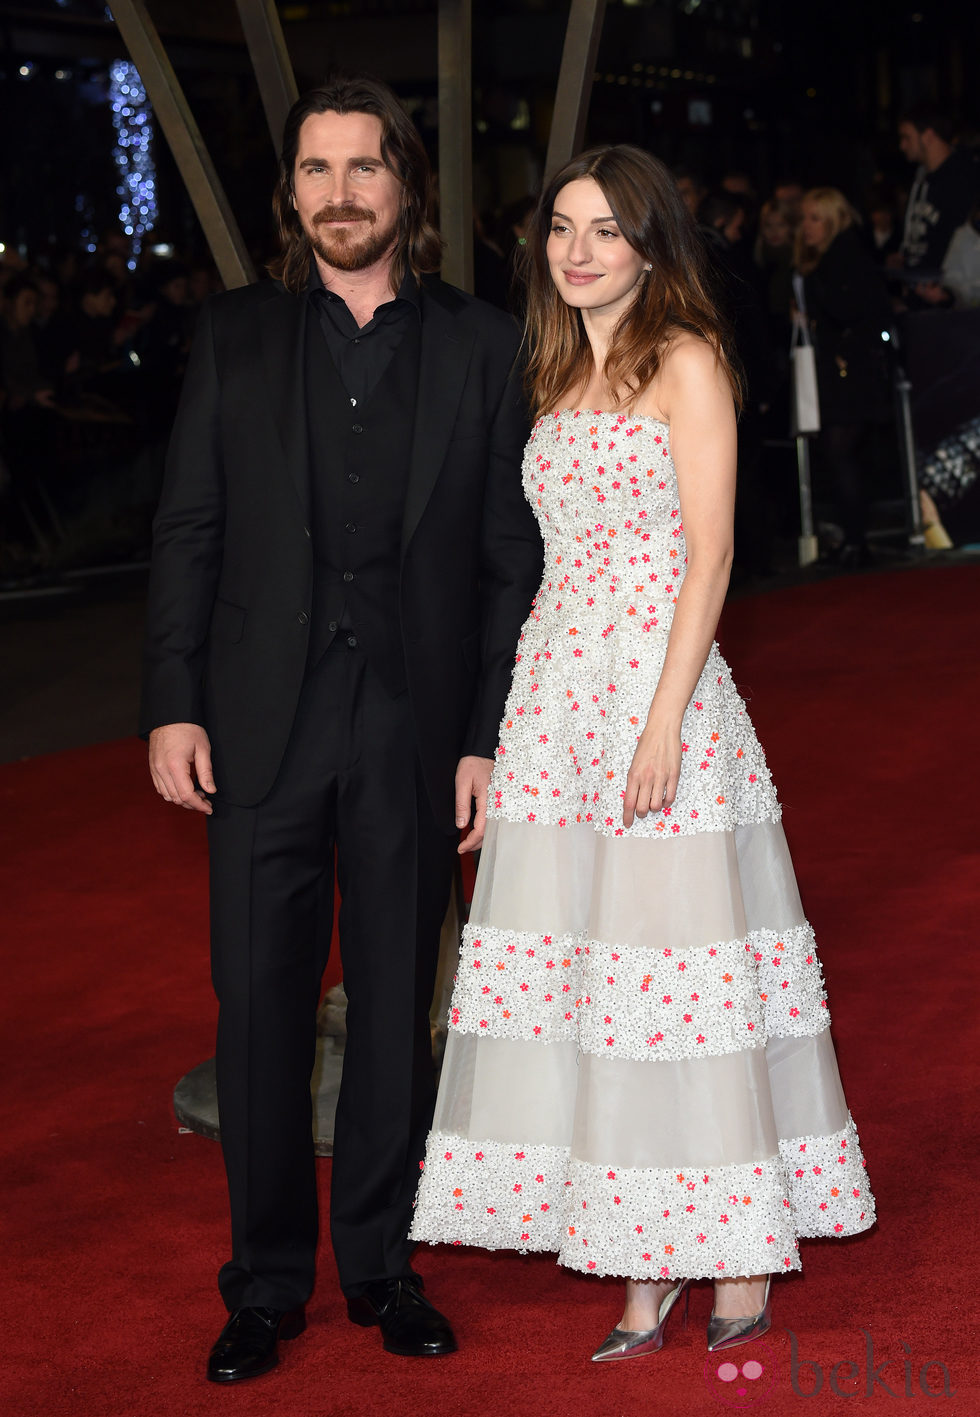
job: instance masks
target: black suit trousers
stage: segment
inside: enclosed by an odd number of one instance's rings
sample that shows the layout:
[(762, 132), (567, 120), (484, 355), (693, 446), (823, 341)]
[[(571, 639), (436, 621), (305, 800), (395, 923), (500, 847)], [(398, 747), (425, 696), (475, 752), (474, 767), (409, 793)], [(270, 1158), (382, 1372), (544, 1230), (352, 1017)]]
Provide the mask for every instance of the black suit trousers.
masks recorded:
[(406, 1233), (435, 1097), (428, 1016), (455, 854), (455, 839), (436, 825), (419, 773), (409, 696), (390, 697), (360, 650), (340, 640), (308, 669), (283, 762), (271, 792), (256, 808), (223, 804), (219, 788), (210, 820), (212, 971), (220, 1008), (216, 1056), (221, 1134), (231, 1202), (232, 1254), (218, 1278), (226, 1304), (292, 1308), (306, 1301), (313, 1287), (318, 1225), (310, 1085), (315, 1052), (315, 1014), (332, 931), (335, 862), (341, 898), (339, 927), (347, 1005), (348, 1036), (336, 1120), (331, 1199), (331, 1234), (342, 1288), (353, 1295), (373, 1281), (406, 1273), (412, 1248)]

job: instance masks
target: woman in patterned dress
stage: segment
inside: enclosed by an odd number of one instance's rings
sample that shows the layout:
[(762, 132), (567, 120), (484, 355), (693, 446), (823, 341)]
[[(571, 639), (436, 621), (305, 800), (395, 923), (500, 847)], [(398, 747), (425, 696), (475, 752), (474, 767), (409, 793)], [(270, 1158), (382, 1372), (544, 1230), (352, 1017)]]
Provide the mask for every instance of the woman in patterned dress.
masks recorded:
[(858, 1137), (841, 1090), (814, 935), (803, 914), (765, 757), (714, 638), (732, 563), (738, 383), (725, 351), (695, 227), (664, 166), (640, 150), (620, 145), (587, 152), (558, 172), (543, 196), (528, 237), (529, 390), (537, 418), (524, 458), (524, 486), (545, 538), (545, 576), (522, 633), (489, 794), (483, 854), (453, 996), (449, 1039), (411, 1235), (420, 1240), (556, 1251), (563, 1266), (627, 1278), (623, 1318), (592, 1357), (603, 1362), (658, 1350), (669, 1311), (692, 1278), (714, 1282), (709, 1349), (746, 1342), (770, 1327), (770, 1276), (800, 1267), (798, 1237), (856, 1234), (875, 1222)]

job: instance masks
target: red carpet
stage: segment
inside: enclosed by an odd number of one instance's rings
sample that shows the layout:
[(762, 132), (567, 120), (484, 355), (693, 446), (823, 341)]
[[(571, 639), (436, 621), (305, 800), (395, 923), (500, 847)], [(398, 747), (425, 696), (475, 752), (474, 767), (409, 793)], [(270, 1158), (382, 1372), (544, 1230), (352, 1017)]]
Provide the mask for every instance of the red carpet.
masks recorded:
[[(973, 1287), (978, 1255), (976, 1119), (977, 878), (976, 727), (980, 674), (975, 650), (980, 574), (959, 566), (850, 578), (739, 602), (728, 610), (722, 641), (752, 711), (785, 805), (785, 824), (825, 964), (842, 1074), (866, 1153), (881, 1220), (873, 1233), (840, 1242), (803, 1242), (804, 1275), (778, 1280), (770, 1339), (734, 1354), (767, 1362), (773, 1385), (706, 1385), (704, 1332), (711, 1292), (696, 1287), (688, 1332), (672, 1325), (662, 1354), (622, 1365), (596, 1368), (586, 1358), (619, 1316), (619, 1285), (561, 1273), (549, 1258), (438, 1249), (419, 1255), (431, 1297), (454, 1318), (463, 1351), (443, 1361), (383, 1356), (377, 1334), (347, 1323), (325, 1245), (307, 1335), (288, 1346), (277, 1374), (229, 1391), (203, 1380), (203, 1357), (222, 1320), (214, 1278), (226, 1239), (225, 1197), (219, 1147), (177, 1130), (169, 1103), (176, 1078), (211, 1052), (214, 1011), (207, 970), (203, 822), (157, 804), (145, 778), (142, 744), (126, 741), (0, 767), (2, 824), (4, 1114), (0, 1145), (5, 1310), (0, 1357), (0, 1412), (6, 1417), (168, 1417), (221, 1412), (247, 1417), (507, 1412), (510, 1416), (723, 1413), (734, 1406), (778, 1414), (870, 1409), (980, 1412)], [(919, 1384), (926, 1363), (945, 1362), (956, 1397), (928, 1400)], [(868, 1330), (879, 1380), (867, 1370)], [(923, 1378), (942, 1389), (936, 1365)]]

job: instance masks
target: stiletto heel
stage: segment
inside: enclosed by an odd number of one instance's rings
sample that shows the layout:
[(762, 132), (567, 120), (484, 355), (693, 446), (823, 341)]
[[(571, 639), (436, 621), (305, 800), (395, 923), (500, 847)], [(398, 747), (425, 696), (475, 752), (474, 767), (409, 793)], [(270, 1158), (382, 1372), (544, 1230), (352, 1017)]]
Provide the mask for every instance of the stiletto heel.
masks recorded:
[(717, 1318), (713, 1310), (707, 1327), (707, 1346), (709, 1353), (749, 1342), (767, 1332), (771, 1326), (771, 1301), (770, 1296), (771, 1276), (767, 1276), (763, 1309), (751, 1316), (728, 1318)]
[(669, 1315), (682, 1293), (685, 1295), (685, 1327), (687, 1322), (687, 1308), (689, 1301), (690, 1281), (683, 1278), (676, 1287), (667, 1293), (660, 1304), (657, 1327), (649, 1330), (633, 1331), (616, 1327), (593, 1354), (591, 1361), (604, 1362), (637, 1357), (658, 1351), (662, 1347), (664, 1329)]

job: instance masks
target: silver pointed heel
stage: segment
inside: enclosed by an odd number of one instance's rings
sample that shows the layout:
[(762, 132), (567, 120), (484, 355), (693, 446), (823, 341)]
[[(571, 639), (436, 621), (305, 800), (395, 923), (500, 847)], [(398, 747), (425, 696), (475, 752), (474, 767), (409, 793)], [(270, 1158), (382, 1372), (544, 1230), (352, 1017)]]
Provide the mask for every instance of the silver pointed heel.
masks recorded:
[(686, 1326), (690, 1292), (688, 1279), (682, 1279), (677, 1286), (666, 1294), (661, 1303), (658, 1315), (659, 1322), (655, 1328), (649, 1330), (633, 1331), (616, 1327), (593, 1354), (590, 1361), (605, 1362), (643, 1356), (658, 1351), (663, 1345), (664, 1329), (669, 1315), (683, 1292), (685, 1299), (685, 1316), (684, 1321)]
[(707, 1327), (707, 1348), (710, 1353), (749, 1342), (767, 1332), (771, 1326), (771, 1276), (767, 1276), (763, 1309), (754, 1315), (730, 1318), (717, 1318), (713, 1310)]

